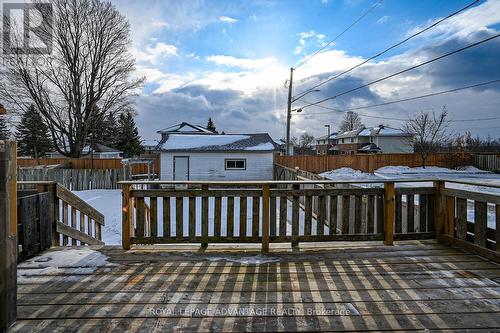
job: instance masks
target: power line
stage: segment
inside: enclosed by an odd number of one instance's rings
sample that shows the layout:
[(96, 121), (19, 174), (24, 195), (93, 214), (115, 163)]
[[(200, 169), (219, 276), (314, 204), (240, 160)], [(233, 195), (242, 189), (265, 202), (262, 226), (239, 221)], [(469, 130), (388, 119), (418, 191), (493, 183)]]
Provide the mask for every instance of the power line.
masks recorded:
[(500, 37), (500, 33), (490, 37), (477, 42), (473, 43), (461, 48), (447, 53), (419, 64), (403, 70), (397, 72), (381, 78), (351, 89), (330, 97), (325, 98), (321, 100), (306, 105), (302, 107), (302, 109), (322, 103), (326, 101), (334, 99), (372, 85), (386, 80), (415, 69), (434, 62), (444, 58), (458, 53), (479, 45), (485, 43), (494, 39)]
[(446, 20), (466, 10), (474, 5), (481, 0), (476, 0), (468, 5), (435, 22), (429, 26), (417, 32), (384, 50), (380, 52), (360, 63), (350, 68), (345, 71), (317, 84), (301, 93), (297, 95), (299, 95), (315, 89), (331, 81), (336, 79), (341, 76), (352, 71), (353, 70), (382, 55), (399, 46), (413, 38), (431, 29)]
[[(466, 86), (432, 93), (411, 97), (401, 99), (382, 103), (365, 105), (351, 108), (343, 109), (338, 109), (320, 105), (314, 105), (318, 107), (325, 109), (332, 110), (327, 112), (315, 112), (309, 114), (326, 114), (336, 112), (341, 112), (343, 113), (357, 110), (373, 108), (377, 107), (390, 105), (398, 103), (436, 96), (459, 91), (492, 84), (496, 83), (500, 83), (500, 79), (499, 79), (489, 81)], [(308, 104), (314, 104), (304, 100), (302, 101)], [(308, 115), (303, 113), (298, 113), (298, 115)], [(362, 115), (368, 117), (376, 117), (372, 116)], [(392, 119), (395, 120), (401, 120), (399, 119)], [(380, 118), (379, 116), (375, 118)]]
[(295, 69), (298, 68), (303, 65), (323, 50), (333, 43), (344, 34), (354, 26), (365, 17), (379, 5), (380, 5), (383, 0), (379, 0), (370, 8), (362, 15), (350, 25), (340, 33), (333, 39), (318, 50), (311, 55), (309, 56), (295, 67)]

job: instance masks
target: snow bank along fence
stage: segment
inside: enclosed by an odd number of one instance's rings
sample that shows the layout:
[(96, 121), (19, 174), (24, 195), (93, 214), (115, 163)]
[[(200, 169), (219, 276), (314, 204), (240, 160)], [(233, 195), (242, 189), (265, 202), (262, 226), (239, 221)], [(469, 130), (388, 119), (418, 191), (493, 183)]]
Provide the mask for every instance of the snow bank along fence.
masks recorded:
[[(48, 197), (50, 228), (49, 234), (52, 246), (70, 246), (93, 245), (103, 245), (102, 238), (102, 228), (104, 225), (104, 216), (95, 209), (66, 188), (54, 181), (32, 182), (19, 181), (18, 188), (25, 190), (27, 189), (36, 191), (36, 193), (46, 193)], [(48, 231), (46, 230), (39, 230), (44, 234)]]
[[(412, 153), (400, 154), (364, 154), (342, 155), (306, 156), (276, 156), (275, 163), (291, 168), (298, 167), (303, 170), (315, 173), (320, 173), (344, 167), (348, 167), (366, 172), (373, 172), (381, 167), (388, 166), (403, 166), (416, 167), (421, 166), (421, 159), (420, 154)], [(426, 160), (426, 164), (441, 167), (452, 167), (453, 161), (448, 153), (429, 154)]]
[(119, 181), (123, 180), (123, 169), (70, 169), (48, 168), (18, 168), (18, 181), (54, 181), (71, 190), (112, 189), (117, 189), (121, 188), (118, 184)]
[(481, 154), (473, 154), (472, 159), (472, 165), (480, 169), (494, 172), (499, 173), (500, 173), (500, 153), (483, 153)]
[[(458, 184), (479, 185), (469, 182), (417, 179), (397, 180), (357, 181), (328, 181), (324, 180), (302, 181), (225, 182), (165, 182), (161, 181), (139, 182), (121, 182), (123, 189), (123, 247), (128, 250), (132, 244), (199, 243), (205, 246), (209, 243), (262, 243), (263, 251), (267, 251), (271, 242), (291, 242), (293, 247), (302, 242), (329, 241), (382, 240), (389, 246), (394, 240), (434, 238), (471, 249), (485, 256), (498, 260), (499, 218), (500, 196), (444, 187)], [(487, 220), (490, 207), (494, 210), (491, 218), (496, 219), (496, 228), (488, 228)], [(399, 183), (424, 183), (433, 184), (429, 186), (395, 187)], [(318, 201), (318, 211), (314, 215), (312, 205), (314, 196)], [(475, 223), (470, 223), (466, 213), (470, 207)], [(349, 185), (361, 186), (356, 188), (345, 188)], [(312, 185), (323, 186), (316, 188), (306, 188)], [(468, 207), (464, 211), (464, 199)]]

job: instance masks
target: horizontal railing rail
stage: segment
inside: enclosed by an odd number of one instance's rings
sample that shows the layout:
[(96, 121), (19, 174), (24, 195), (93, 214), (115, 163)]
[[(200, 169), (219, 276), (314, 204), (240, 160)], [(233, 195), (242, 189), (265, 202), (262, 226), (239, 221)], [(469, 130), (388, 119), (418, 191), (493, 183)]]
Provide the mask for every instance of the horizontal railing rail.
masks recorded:
[(22, 181), (17, 183), (19, 188), (25, 189), (29, 188), (37, 190), (39, 192), (50, 192), (50, 210), (52, 230), (52, 246), (60, 246), (99, 245), (103, 245), (102, 236), (102, 228), (105, 223), (104, 215), (73, 193), (61, 185), (56, 182), (48, 181)]

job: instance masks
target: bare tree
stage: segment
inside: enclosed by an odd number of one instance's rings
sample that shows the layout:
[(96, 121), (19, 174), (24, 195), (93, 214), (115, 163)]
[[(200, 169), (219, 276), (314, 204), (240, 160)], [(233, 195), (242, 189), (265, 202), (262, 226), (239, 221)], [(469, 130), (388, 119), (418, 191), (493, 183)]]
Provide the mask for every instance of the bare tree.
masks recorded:
[(303, 133), (299, 138), (297, 146), (296, 144), (297, 150), (297, 154), (302, 155), (306, 153), (308, 149), (310, 149), (314, 141), (314, 137), (313, 136), (308, 134), (309, 133)]
[[(131, 46), (129, 23), (110, 2), (98, 0), (52, 0), (53, 18), (50, 24), (42, 25), (42, 32), (53, 38), (53, 49), (51, 54), (27, 54), (20, 52), (11, 55), (0, 75), (0, 99), (7, 101), (13, 110), (22, 112), (33, 102), (49, 127), (52, 140), (57, 151), (66, 156), (79, 157), (90, 130), (92, 119), (104, 119), (107, 114), (118, 114), (130, 109), (131, 97), (142, 84), (143, 79), (132, 78), (135, 62), (129, 51)], [(41, 17), (49, 14), (41, 12)]]
[(355, 112), (349, 111), (344, 116), (339, 129), (340, 133), (350, 131), (364, 127), (364, 126), (359, 115)]
[(414, 146), (415, 150), (420, 154), (422, 166), (424, 169), (426, 166), (426, 161), (429, 154), (436, 151), (439, 146), (449, 141), (451, 136), (448, 132), (449, 122), (447, 118), (449, 116), (445, 106), (443, 106), (441, 113), (437, 115), (434, 112), (432, 113), (421, 111), (412, 118), (411, 118), (404, 124), (402, 130), (413, 135), (409, 139), (410, 143)]

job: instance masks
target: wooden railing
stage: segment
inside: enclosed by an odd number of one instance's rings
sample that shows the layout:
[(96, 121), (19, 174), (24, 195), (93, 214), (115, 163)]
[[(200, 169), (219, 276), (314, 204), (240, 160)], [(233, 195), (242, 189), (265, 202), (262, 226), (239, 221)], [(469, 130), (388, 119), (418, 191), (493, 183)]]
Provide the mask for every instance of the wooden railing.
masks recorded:
[[(489, 185), (473, 192), (467, 190), (454, 188), (447, 188), (443, 187), (440, 191), (441, 195), (441, 218), (443, 222), (442, 235), (440, 235), (440, 239), (453, 245), (464, 247), (490, 259), (498, 261), (500, 257), (500, 195), (490, 192), (492, 188), (500, 189), (500, 186)], [(478, 186), (480, 184), (465, 182), (461, 182), (462, 185)]]
[(55, 182), (18, 182), (18, 187), (35, 189), (39, 192), (49, 192), (51, 197), (50, 204), (52, 232), (52, 246), (60, 246), (99, 245), (103, 245), (102, 238), (102, 228), (104, 225), (104, 216), (94, 208), (66, 188)]
[[(127, 250), (133, 244), (177, 243), (181, 242), (200, 243), (205, 246), (209, 243), (261, 243), (265, 251), (269, 246), (269, 242), (290, 242), (294, 247), (300, 242), (347, 240), (382, 240), (391, 245), (394, 239), (413, 239), (432, 238), (435, 234), (435, 187), (395, 187), (392, 181), (385, 182), (385, 187), (336, 188), (347, 184), (324, 181), (273, 181), (264, 182), (123, 182), (123, 245)], [(360, 186), (371, 182), (359, 181)], [(148, 185), (161, 189), (147, 189)], [(317, 207), (313, 208), (313, 201), (317, 201)]]

